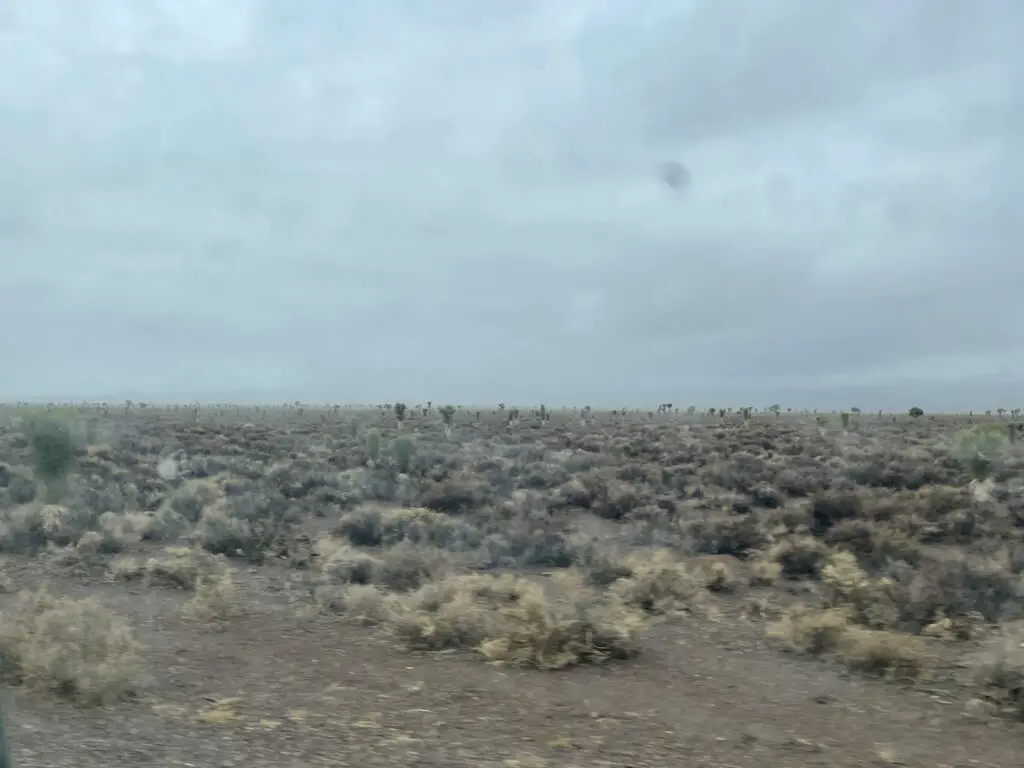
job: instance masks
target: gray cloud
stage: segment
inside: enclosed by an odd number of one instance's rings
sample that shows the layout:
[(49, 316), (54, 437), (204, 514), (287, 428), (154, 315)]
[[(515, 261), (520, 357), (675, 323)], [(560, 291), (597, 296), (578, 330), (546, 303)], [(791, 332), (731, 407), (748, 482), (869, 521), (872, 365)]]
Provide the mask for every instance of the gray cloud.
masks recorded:
[[(1016, 405), (1024, 382), (1020, 200), (1024, 199), (1022, 7), (1007, 0), (979, 4), (871, 1), (849, 6), (803, 0), (617, 4), (602, 0), (503, 4), (252, 0), (133, 3), (122, 0), (14, 0), (0, 7), (0, 352), (5, 363), (0, 398), (50, 397), (365, 401), (582, 402), (613, 406), (668, 401), (711, 405), (779, 402), (824, 406), (960, 408)], [(668, 158), (686, 164), (694, 183), (677, 195), (658, 180), (657, 167)]]

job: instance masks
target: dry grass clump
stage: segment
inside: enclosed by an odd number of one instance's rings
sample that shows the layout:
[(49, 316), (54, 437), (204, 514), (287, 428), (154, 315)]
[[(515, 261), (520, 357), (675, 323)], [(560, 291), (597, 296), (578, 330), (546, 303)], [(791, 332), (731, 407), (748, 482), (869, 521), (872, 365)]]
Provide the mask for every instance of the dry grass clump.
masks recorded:
[(852, 622), (869, 628), (880, 629), (893, 628), (900, 624), (901, 612), (899, 605), (899, 585), (889, 578), (871, 578), (859, 565), (856, 556), (849, 552), (838, 552), (831, 555), (822, 569), (821, 576), (826, 604), (830, 607), (843, 608)]
[(607, 587), (619, 579), (631, 577), (632, 573), (632, 568), (618, 547), (599, 541), (590, 540), (577, 545), (576, 559), (577, 565), (585, 572), (588, 583), (596, 587)]
[(705, 607), (706, 594), (705, 589), (706, 581), (702, 573), (692, 569), (667, 550), (656, 550), (649, 552), (639, 552), (632, 554), (624, 560), (631, 574), (614, 582), (610, 590), (626, 605), (653, 614), (662, 615), (682, 612), (693, 613)]
[(347, 587), (334, 597), (339, 603), (332, 608), (336, 611), (342, 613), (349, 619), (365, 625), (376, 625), (386, 621), (390, 615), (390, 606), (387, 595), (376, 586), (355, 584)]
[(472, 649), (490, 660), (519, 663), (546, 669), (558, 669), (577, 664), (627, 658), (636, 653), (636, 635), (645, 622), (642, 614), (611, 595), (603, 594), (585, 585), (580, 574), (569, 572), (545, 589), (542, 584), (514, 575), (455, 575), (425, 585), (415, 592), (392, 598), (388, 620), (394, 632), (413, 648), (431, 650), (455, 648)]
[(782, 572), (782, 566), (778, 563), (772, 560), (764, 559), (757, 559), (750, 562), (749, 575), (749, 586), (769, 586), (773, 585), (781, 578)]
[(900, 680), (915, 680), (934, 663), (933, 655), (928, 652), (928, 646), (922, 638), (897, 632), (850, 626), (841, 633), (836, 651), (837, 659), (849, 669), (872, 675), (885, 676)]
[(818, 656), (831, 653), (850, 670), (902, 680), (915, 679), (932, 664), (932, 655), (928, 653), (926, 642), (921, 638), (901, 633), (872, 629), (851, 625), (849, 613), (841, 608), (813, 610), (801, 605), (790, 610), (779, 620), (770, 624), (767, 629), (768, 636), (781, 641), (789, 651)]
[(858, 519), (843, 521), (828, 531), (824, 538), (825, 543), (837, 549), (853, 552), (862, 565), (869, 568), (881, 568), (893, 561), (900, 561), (916, 566), (923, 557), (921, 545), (907, 534), (894, 526), (878, 524), (868, 520)]
[(785, 613), (779, 620), (768, 625), (766, 632), (769, 637), (781, 641), (786, 649), (793, 652), (806, 653), (815, 656), (834, 651), (839, 646), (839, 641), (850, 621), (845, 611), (838, 609), (812, 610), (801, 603)]
[(188, 590), (195, 590), (204, 579), (218, 576), (224, 573), (226, 565), (222, 557), (213, 555), (197, 547), (167, 547), (164, 552), (164, 556), (148, 558), (144, 561), (130, 557), (119, 558), (110, 563), (108, 570), (113, 578), (124, 580), (142, 580), (145, 586), (164, 586)]
[(734, 569), (724, 562), (715, 562), (703, 569), (706, 588), (712, 592), (721, 593), (731, 593), (736, 591), (743, 582), (736, 573)]
[(17, 595), (13, 606), (5, 612), (0, 623), (0, 653), (6, 665), (5, 672), (18, 682), (30, 687), (54, 691), (74, 698), (82, 703), (101, 704), (125, 697), (134, 692), (136, 678), (141, 669), (140, 647), (131, 628), (124, 620), (110, 612), (94, 599), (54, 598), (44, 590), (22, 592)]
[(196, 619), (208, 621), (224, 621), (229, 619), (237, 613), (237, 589), (230, 569), (222, 572), (204, 575), (196, 583), (194, 596), (185, 607), (186, 613)]

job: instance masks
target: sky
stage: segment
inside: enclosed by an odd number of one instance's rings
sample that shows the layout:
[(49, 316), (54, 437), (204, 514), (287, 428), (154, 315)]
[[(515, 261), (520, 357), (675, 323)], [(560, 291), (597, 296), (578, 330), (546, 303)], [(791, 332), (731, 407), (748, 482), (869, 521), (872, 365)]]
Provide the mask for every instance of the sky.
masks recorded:
[[(1017, 0), (866, 0), (845, 4), (811, 0), (517, 0), (348, 0), (5, 0), (0, 15), (0, 398), (180, 401), (547, 403), (616, 407), (676, 404), (958, 410), (1024, 406), (1024, 216), (1024, 5)], [(659, 175), (670, 160), (688, 169), (690, 184), (675, 191)]]

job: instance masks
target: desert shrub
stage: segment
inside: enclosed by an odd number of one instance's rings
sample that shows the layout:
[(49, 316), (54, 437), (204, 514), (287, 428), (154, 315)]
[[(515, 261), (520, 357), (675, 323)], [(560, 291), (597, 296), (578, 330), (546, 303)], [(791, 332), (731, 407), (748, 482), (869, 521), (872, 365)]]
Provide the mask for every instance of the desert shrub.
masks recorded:
[(778, 563), (772, 560), (762, 558), (751, 561), (749, 572), (749, 582), (750, 586), (769, 586), (774, 584), (778, 581), (782, 574), (782, 566)]
[(888, 578), (873, 579), (860, 567), (855, 556), (848, 552), (837, 552), (829, 557), (821, 572), (825, 602), (829, 607), (845, 609), (847, 617), (853, 622), (869, 628), (884, 629), (899, 625), (900, 611), (896, 597), (897, 591), (896, 584)]
[(85, 533), (79, 541), (79, 545), (83, 545), (83, 540), (89, 537), (97, 537), (93, 546), (101, 552), (108, 554), (114, 554), (122, 551), (125, 545), (130, 542), (137, 542), (141, 538), (131, 519), (127, 516), (111, 512), (105, 512), (96, 519), (94, 526), (95, 530)]
[(589, 508), (593, 514), (600, 518), (610, 520), (622, 520), (641, 504), (641, 495), (636, 485), (624, 483), (615, 480), (598, 482), (595, 480), (594, 494), (591, 500)]
[(225, 496), (223, 489), (214, 480), (207, 478), (197, 479), (193, 478), (187, 480), (175, 489), (163, 504), (164, 508), (171, 511), (191, 524), (197, 523), (200, 519), (204, 510)]
[(372, 569), (372, 582), (393, 591), (409, 591), (417, 588), (430, 579), (443, 576), (446, 571), (450, 571), (451, 561), (442, 550), (416, 545), (409, 542), (402, 542), (391, 548), (380, 553)]
[(194, 547), (167, 547), (162, 557), (153, 557), (143, 560), (130, 557), (116, 559), (109, 565), (109, 571), (114, 578), (125, 580), (142, 580), (146, 586), (165, 586), (179, 589), (194, 590), (204, 579), (225, 573), (225, 563), (221, 558)]
[(825, 544), (809, 536), (794, 535), (783, 538), (770, 548), (767, 553), (768, 558), (779, 563), (785, 576), (791, 578), (813, 576), (817, 574), (831, 551)]
[(191, 529), (192, 525), (185, 517), (177, 513), (168, 505), (162, 505), (157, 511), (149, 513), (133, 513), (126, 516), (132, 530), (138, 532), (141, 539), (149, 541), (174, 541), (187, 531)]
[(5, 464), (0, 464), (0, 477), (3, 481), (0, 485), (0, 506), (28, 504), (36, 500), (38, 493), (38, 488), (37, 484), (30, 475), (20, 468), (12, 468)]
[(579, 547), (571, 535), (561, 531), (547, 529), (523, 518), (516, 518), (503, 525), (501, 532), (488, 534), (483, 540), (481, 549), (486, 558), (486, 564), (491, 567), (505, 567), (524, 568), (533, 567), (568, 568), (578, 561)]
[(230, 569), (203, 575), (198, 578), (194, 586), (194, 595), (185, 608), (186, 612), (194, 618), (206, 621), (218, 620), (222, 621), (231, 618), (237, 611), (237, 589)]
[(953, 454), (973, 479), (980, 482), (992, 476), (1005, 461), (1011, 446), (1007, 430), (1002, 423), (993, 423), (989, 424), (980, 424), (958, 431), (955, 437)]
[(633, 573), (633, 569), (625, 556), (616, 548), (589, 541), (581, 544), (577, 547), (576, 564), (584, 574), (588, 584), (599, 587), (605, 587), (620, 579), (630, 577)]
[(782, 642), (785, 649), (789, 651), (817, 655), (832, 652), (839, 646), (840, 639), (848, 624), (848, 617), (846, 612), (840, 609), (813, 610), (802, 604), (793, 607), (777, 621), (769, 624), (767, 628), (767, 635)]
[(323, 575), (331, 582), (342, 584), (369, 584), (373, 581), (374, 570), (379, 560), (370, 554), (353, 548), (349, 546), (343, 546), (336, 549), (320, 562)]
[(471, 513), (481, 509), (496, 498), (498, 489), (494, 484), (466, 478), (456, 479), (451, 478), (438, 482), (425, 482), (417, 502), (426, 508), (451, 515)]
[(74, 436), (70, 424), (64, 419), (48, 414), (30, 417), (25, 423), (25, 430), (31, 450), (32, 465), (36, 477), (53, 490), (56, 484), (69, 474), (74, 465), (76, 457), (76, 449)]
[(640, 552), (631, 554), (626, 560), (631, 575), (612, 584), (612, 591), (628, 606), (653, 614), (664, 614), (682, 611), (691, 612), (701, 607), (705, 593), (705, 581), (701, 574), (691, 569), (666, 550), (656, 550), (652, 552)]
[[(382, 508), (376, 505), (365, 505), (344, 514), (335, 528), (335, 534), (346, 538), (354, 545), (366, 547), (379, 546), (385, 543), (385, 533), (382, 519), (384, 512)], [(387, 543), (395, 543), (394, 540)]]
[(417, 545), (407, 541), (371, 554), (344, 544), (333, 548), (320, 562), (321, 574), (326, 582), (335, 585), (349, 584), (362, 585), (374, 584), (393, 591), (409, 591), (417, 588), (426, 581), (444, 576), (452, 570), (452, 561), (444, 551), (433, 547)]
[(376, 504), (364, 504), (343, 515), (334, 529), (335, 534), (348, 539), (353, 545), (367, 547), (392, 546), (406, 540), (415, 543), (432, 545), (457, 550), (466, 550), (479, 545), (483, 538), (481, 532), (469, 522), (425, 508), (394, 508)]
[(854, 553), (864, 567), (871, 569), (880, 569), (892, 561), (901, 561), (913, 565), (919, 564), (924, 554), (920, 544), (899, 530), (892, 527), (861, 519), (843, 521), (829, 530), (824, 539), (825, 543), (832, 547)]
[(343, 615), (348, 619), (364, 625), (377, 625), (388, 621), (391, 614), (392, 597), (376, 586), (367, 584), (351, 584), (346, 586), (318, 585), (314, 588), (313, 596), (317, 610), (324, 610)]
[(863, 514), (863, 499), (856, 491), (845, 491), (829, 490), (817, 494), (812, 500), (811, 506), (812, 532), (818, 536), (824, 535), (830, 529), (841, 522), (860, 518)]
[(464, 551), (479, 546), (483, 538), (482, 532), (469, 521), (459, 518), (455, 518), (427, 509), (419, 508), (408, 510), (394, 510), (393, 517), (388, 519), (388, 525), (393, 520), (400, 529), (403, 538), (412, 543), (435, 546), (456, 551)]
[(730, 593), (735, 591), (740, 586), (741, 581), (733, 569), (723, 562), (716, 562), (704, 569), (703, 573), (705, 581), (705, 585), (708, 590), (719, 593)]
[(979, 562), (969, 558), (952, 556), (939, 559), (927, 559), (917, 571), (907, 573), (900, 581), (898, 594), (904, 619), (912, 629), (918, 630), (942, 617), (954, 618), (976, 615), (985, 621), (994, 622), (1020, 610), (1022, 596), (1019, 579), (996, 561)]
[(991, 640), (989, 645), (974, 664), (977, 682), (985, 688), (987, 694), (1024, 720), (1024, 627), (1018, 625), (1005, 628), (1001, 635)]
[(48, 545), (67, 546), (76, 542), (90, 527), (94, 519), (91, 511), (79, 507), (73, 509), (63, 505), (30, 503), (5, 510), (0, 526), (0, 549), (15, 552), (37, 552)]
[(914, 680), (933, 662), (925, 641), (918, 637), (898, 632), (869, 629), (850, 625), (840, 633), (836, 647), (836, 656), (847, 668), (866, 674), (890, 677), (901, 680)]
[(204, 508), (192, 535), (194, 540), (211, 553), (232, 557), (239, 556), (259, 561), (273, 548), (286, 549), (289, 541), (294, 536), (298, 513), (284, 497), (269, 491), (248, 491), (220, 498)]
[(18, 683), (67, 695), (86, 703), (102, 704), (132, 694), (135, 689), (135, 680), (141, 668), (140, 647), (130, 626), (93, 599), (54, 598), (41, 589), (36, 592), (21, 592), (0, 623), (0, 652), (6, 673)]
[(610, 658), (628, 658), (637, 652), (635, 637), (644, 624), (643, 616), (614, 599), (586, 587), (577, 573), (558, 580), (548, 591), (541, 585), (518, 576), (460, 575), (426, 584), (415, 592), (394, 599), (388, 620), (393, 631), (413, 648), (436, 650), (451, 648), (473, 649), (487, 659), (519, 663), (546, 669), (557, 669), (577, 664), (600, 662)]
[(761, 522), (753, 515), (746, 515), (742, 517), (704, 520), (691, 523), (685, 528), (685, 532), (692, 541), (692, 548), (696, 554), (721, 555), (729, 555), (742, 559), (746, 558), (756, 551), (764, 548), (771, 543), (771, 538)]

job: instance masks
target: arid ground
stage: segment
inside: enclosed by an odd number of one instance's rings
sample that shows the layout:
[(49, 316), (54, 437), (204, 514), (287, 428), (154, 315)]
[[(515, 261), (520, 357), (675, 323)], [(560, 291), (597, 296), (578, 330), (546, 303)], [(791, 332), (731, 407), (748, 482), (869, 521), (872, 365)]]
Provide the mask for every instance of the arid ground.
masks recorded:
[[(7, 685), (7, 726), (14, 766), (132, 766), (514, 766), (721, 767), (888, 766), (1008, 768), (1024, 764), (1024, 587), (1024, 455), (1011, 418), (921, 415), (597, 413), (459, 409), (446, 426), (437, 409), (376, 410), (212, 407), (3, 410), (0, 437), (0, 667)], [(37, 426), (49, 420), (66, 424), (70, 454)]]

